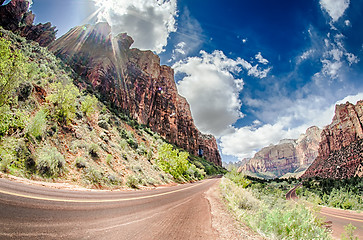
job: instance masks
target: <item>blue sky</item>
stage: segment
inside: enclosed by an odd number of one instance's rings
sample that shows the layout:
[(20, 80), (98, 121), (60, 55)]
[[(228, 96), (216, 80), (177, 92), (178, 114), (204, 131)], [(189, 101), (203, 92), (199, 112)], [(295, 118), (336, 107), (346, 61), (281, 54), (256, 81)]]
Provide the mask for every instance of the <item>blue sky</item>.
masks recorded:
[(217, 138), (224, 162), (250, 157), (261, 148), (284, 138), (298, 138), (308, 127), (315, 125), (322, 127), (330, 123), (334, 113), (335, 103), (355, 102), (363, 97), (363, 0), (306, 0), (302, 1), (274, 0), (239, 1), (231, 0), (220, 1), (214, 0), (202, 1), (186, 0), (34, 0), (31, 9), (36, 15), (36, 22), (52, 22), (59, 30), (58, 37), (74, 26), (90, 22), (107, 21), (112, 27), (114, 33), (126, 32), (134, 38), (135, 42), (133, 46), (142, 49), (151, 49), (161, 57), (161, 62), (174, 68), (179, 92), (188, 99), (196, 125), (202, 132), (214, 134)]

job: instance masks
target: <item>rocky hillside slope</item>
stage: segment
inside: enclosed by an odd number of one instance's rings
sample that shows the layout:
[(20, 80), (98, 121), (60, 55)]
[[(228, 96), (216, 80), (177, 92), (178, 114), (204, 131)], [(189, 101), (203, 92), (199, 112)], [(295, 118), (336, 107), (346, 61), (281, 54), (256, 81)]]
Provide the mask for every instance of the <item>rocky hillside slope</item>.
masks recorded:
[(73, 83), (80, 77), (45, 48), (40, 47), (38, 43), (27, 40), (0, 27), (0, 74), (3, 78), (0, 84), (0, 171), (4, 173), (42, 181), (62, 182), (73, 183), (87, 187), (128, 188), (137, 188), (141, 186), (152, 186), (174, 182), (181, 182), (202, 179), (205, 175), (222, 173), (223, 169), (204, 159), (189, 154), (168, 144), (161, 136), (124, 114), (116, 112), (101, 102), (91, 93), (86, 90), (79, 90)]
[[(136, 72), (124, 71), (123, 58), (116, 54), (117, 59), (113, 58), (112, 63), (121, 62), (109, 73), (107, 58), (100, 57), (102, 53), (109, 54), (104, 44), (102, 35), (86, 35), (91, 38), (98, 38), (98, 45), (91, 46), (89, 53), (96, 53), (94, 58), (79, 58), (79, 61), (85, 60), (98, 63), (94, 70), (88, 72), (97, 83), (88, 81), (88, 74), (73, 71), (91, 66), (84, 62), (76, 62), (72, 65), (66, 64), (46, 48), (42, 47), (48, 45), (55, 36), (54, 28), (50, 27), (50, 32), (42, 31), (52, 24), (32, 26), (34, 15), (28, 11), (29, 0), (13, 0), (8, 5), (0, 7), (1, 13), (0, 24), (11, 31), (6, 30), (0, 26), (0, 172), (4, 173), (43, 181), (72, 182), (89, 187), (99, 187), (120, 188), (144, 186), (153, 186), (173, 182), (191, 181), (203, 178), (207, 175), (219, 174), (226, 170), (203, 158), (197, 157), (195, 151), (188, 153), (183, 149), (171, 144), (181, 142), (165, 140), (169, 133), (176, 137), (175, 131), (190, 133), (190, 139), (185, 140), (185, 144), (194, 143), (197, 148), (188, 148), (195, 150), (203, 149), (206, 157), (210, 159), (220, 159), (217, 149), (215, 139), (201, 134), (194, 126), (187, 102), (176, 93), (175, 84), (170, 83), (172, 69), (157, 64), (159, 78), (155, 79), (148, 76), (142, 75), (148, 64), (155, 65), (152, 61), (159, 59), (150, 52), (132, 51), (141, 56), (151, 55), (152, 59), (145, 57), (140, 59), (134, 56), (134, 60), (140, 63), (133, 68)], [(155, 129), (165, 127), (164, 137), (154, 132), (131, 110), (147, 108), (151, 100), (154, 111), (146, 113), (160, 117), (153, 125)], [(148, 85), (145, 81), (157, 81), (160, 86), (153, 95), (142, 95)], [(117, 44), (111, 46), (123, 48), (123, 44), (131, 44), (132, 38), (122, 34)], [(97, 76), (108, 76), (110, 81), (110, 73), (121, 74), (114, 76), (113, 81), (107, 82)], [(134, 82), (122, 81), (129, 78), (120, 76), (132, 75)], [(186, 114), (183, 121), (174, 119), (183, 115), (184, 110)], [(98, 91), (104, 87), (111, 92)], [(115, 48), (112, 52), (123, 54)], [(158, 116), (157, 111), (166, 111)]]
[(175, 83), (173, 69), (167, 66), (161, 66), (159, 57), (150, 51), (141, 51), (137, 49), (129, 49), (133, 42), (132, 38), (124, 34), (112, 37), (110, 26), (106, 23), (100, 23), (96, 25), (87, 25), (73, 28), (66, 34), (51, 44), (49, 49), (71, 66), (76, 73), (80, 75), (83, 80), (78, 83), (79, 87), (91, 91), (95, 91), (104, 101), (109, 103), (112, 107), (126, 113), (136, 120), (141, 124), (146, 125), (172, 143), (194, 154), (198, 153), (199, 149), (203, 150), (203, 156), (209, 161), (221, 166), (221, 159), (214, 136), (202, 134), (194, 124), (188, 103), (185, 98), (179, 95)]
[(293, 139), (281, 140), (279, 144), (266, 147), (257, 152), (254, 157), (238, 169), (239, 172), (251, 173), (257, 176), (267, 178), (273, 178), (280, 177), (288, 173), (298, 173), (304, 171), (313, 161), (317, 157), (321, 130), (317, 127), (310, 127), (305, 134), (302, 134), (298, 140)]
[[(50, 24), (49, 22), (44, 24), (33, 25), (34, 20), (35, 16), (29, 9), (29, 1), (25, 0), (12, 0), (9, 4), (0, 7), (0, 24), (4, 29), (12, 31), (23, 37), (24, 37), (28, 40), (32, 40), (38, 42), (40, 46), (48, 46), (51, 42), (55, 40), (56, 36), (56, 32), (55, 27)], [(0, 6), (4, 1), (5, 0), (0, 0)]]
[(321, 141), (319, 147), (319, 155), (302, 177), (303, 178), (313, 177), (332, 178), (349, 178), (355, 176), (363, 177), (363, 101), (360, 101), (355, 105), (348, 102), (345, 104), (337, 105), (335, 111), (335, 116), (334, 116), (331, 124), (325, 127), (321, 135)]

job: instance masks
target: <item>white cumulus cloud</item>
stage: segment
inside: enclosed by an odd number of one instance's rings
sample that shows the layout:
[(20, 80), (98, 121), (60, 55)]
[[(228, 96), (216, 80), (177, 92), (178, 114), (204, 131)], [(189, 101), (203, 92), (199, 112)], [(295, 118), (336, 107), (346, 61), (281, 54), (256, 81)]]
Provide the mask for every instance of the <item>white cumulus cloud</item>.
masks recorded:
[(239, 95), (243, 88), (244, 83), (241, 75), (244, 74), (258, 78), (265, 78), (272, 67), (267, 67), (263, 63), (264, 69), (257, 64), (253, 65), (247, 61), (241, 58), (233, 59), (228, 58), (222, 51), (217, 50), (210, 54), (204, 51), (200, 51), (200, 56), (192, 57), (179, 61), (173, 65), (176, 73), (184, 74), (184, 78), (178, 82), (178, 92), (185, 97), (190, 104), (193, 117), (196, 125), (202, 132), (212, 134), (218, 137), (232, 130), (231, 125), (235, 123), (239, 118), (243, 117)]
[(320, 0), (320, 2), (321, 8), (325, 10), (329, 15), (332, 19), (334, 23), (335, 22), (344, 14), (345, 10), (349, 7), (350, 1), (351, 0)]
[(238, 62), (225, 56), (223, 52), (219, 51), (215, 51), (211, 54), (201, 51), (201, 57), (191, 57), (183, 61), (176, 62), (173, 67), (177, 73), (182, 73), (186, 75), (182, 80), (178, 82), (178, 90), (180, 94), (187, 98), (188, 102), (190, 103), (191, 109), (195, 123), (202, 132), (209, 133), (219, 136), (229, 130), (231, 125), (237, 121), (243, 115), (240, 111), (241, 105), (239, 98), (239, 94), (243, 87), (243, 79), (234, 77), (234, 74), (239, 73), (241, 69)]
[(158, 53), (162, 52), (167, 43), (168, 38), (170, 33), (176, 31), (176, 23), (175, 18), (177, 15), (177, 0), (135, 0), (131, 1), (127, 0), (94, 0), (96, 7), (100, 8), (98, 15), (98, 21), (103, 22), (108, 22), (112, 28), (112, 32), (115, 34), (122, 32), (126, 32), (133, 38), (135, 42), (133, 46), (142, 49), (149, 49)]

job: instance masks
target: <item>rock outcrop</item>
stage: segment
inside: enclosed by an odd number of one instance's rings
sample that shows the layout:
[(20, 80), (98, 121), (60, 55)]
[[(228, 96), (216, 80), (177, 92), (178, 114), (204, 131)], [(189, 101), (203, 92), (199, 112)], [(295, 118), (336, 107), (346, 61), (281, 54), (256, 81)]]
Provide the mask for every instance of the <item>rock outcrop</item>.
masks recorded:
[[(12, 0), (10, 3), (4, 6), (0, 6), (0, 27), (1, 25), (4, 29), (12, 31), (26, 38), (26, 39), (35, 41), (39, 43), (39, 45), (44, 47), (49, 45), (56, 37), (56, 32), (55, 28), (49, 22), (44, 24), (33, 25), (34, 20), (35, 16), (29, 9), (29, 0)], [(0, 5), (4, 2), (4, 0), (0, 0)]]
[(161, 66), (159, 57), (150, 51), (141, 51), (137, 49), (129, 49), (134, 40), (126, 34), (120, 34), (116, 37), (112, 37), (110, 26), (106, 23), (97, 23), (99, 24), (76, 27), (50, 45), (49, 49), (71, 66), (77, 74), (84, 79), (77, 84), (82, 88), (86, 88), (90, 91), (95, 91), (99, 93), (100, 97), (117, 109), (127, 113), (140, 123), (147, 125), (154, 131), (158, 133), (172, 143), (187, 150), (196, 155), (201, 148), (206, 159), (221, 166), (221, 159), (215, 139), (212, 135), (204, 135), (195, 127), (188, 103), (185, 98), (179, 95), (175, 83), (173, 69), (167, 66)]
[(238, 169), (239, 172), (248, 172), (255, 173), (259, 176), (270, 178), (279, 177), (283, 176), (284, 174), (304, 171), (314, 160), (318, 154), (318, 149), (321, 130), (317, 127), (314, 126), (307, 129), (306, 133), (301, 135), (299, 139), (289, 139), (281, 140), (279, 144), (266, 147), (257, 152), (254, 157)]
[(335, 114), (331, 124), (325, 127), (321, 135), (321, 141), (319, 147), (319, 155), (302, 177), (304, 178), (311, 177), (334, 178), (349, 178), (355, 176), (363, 176), (363, 112), (363, 101), (360, 101), (355, 105), (348, 102), (346, 104), (336, 105)]

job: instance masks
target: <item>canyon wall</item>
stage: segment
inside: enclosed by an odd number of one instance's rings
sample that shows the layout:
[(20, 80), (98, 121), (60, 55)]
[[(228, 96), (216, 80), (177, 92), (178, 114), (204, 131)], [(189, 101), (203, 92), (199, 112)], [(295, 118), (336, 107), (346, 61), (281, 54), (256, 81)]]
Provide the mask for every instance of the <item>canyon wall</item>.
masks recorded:
[(110, 27), (107, 23), (97, 23), (99, 24), (76, 27), (50, 45), (49, 49), (57, 56), (64, 60), (82, 79), (77, 83), (81, 89), (96, 92), (106, 102), (116, 109), (123, 111), (142, 124), (146, 125), (172, 143), (196, 155), (201, 148), (203, 153), (205, 159), (221, 166), (221, 159), (215, 138), (210, 135), (203, 135), (194, 124), (189, 105), (185, 98), (179, 95), (174, 80), (174, 72), (172, 68), (160, 65), (160, 58), (150, 51), (143, 51), (136, 49), (129, 49), (134, 40), (126, 34), (120, 34), (113, 38)]
[(321, 135), (321, 141), (319, 147), (319, 155), (313, 163), (304, 174), (303, 178), (311, 177), (334, 178), (348, 178), (356, 176), (363, 176), (363, 125), (363, 101), (360, 101), (355, 105), (348, 102), (346, 104), (336, 105), (335, 114), (331, 124), (325, 127)]

